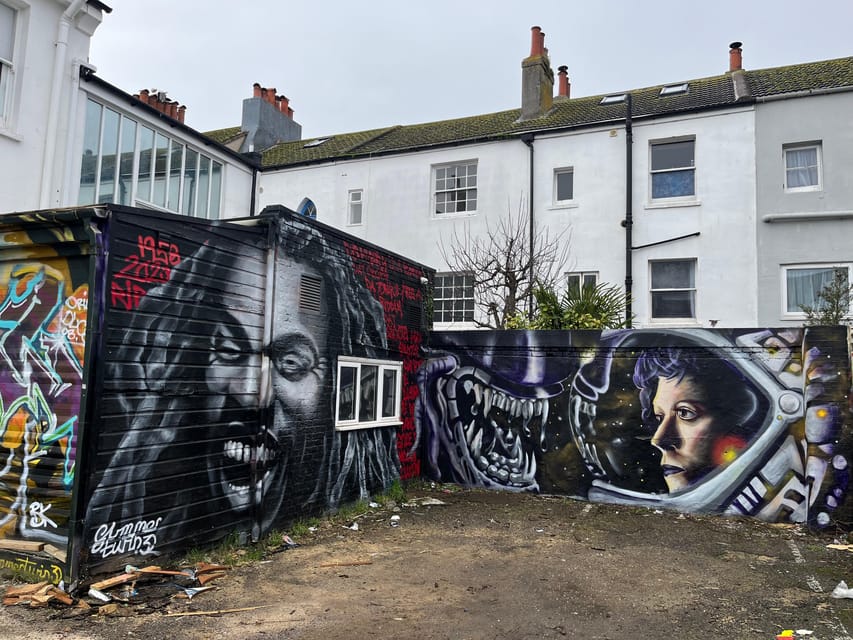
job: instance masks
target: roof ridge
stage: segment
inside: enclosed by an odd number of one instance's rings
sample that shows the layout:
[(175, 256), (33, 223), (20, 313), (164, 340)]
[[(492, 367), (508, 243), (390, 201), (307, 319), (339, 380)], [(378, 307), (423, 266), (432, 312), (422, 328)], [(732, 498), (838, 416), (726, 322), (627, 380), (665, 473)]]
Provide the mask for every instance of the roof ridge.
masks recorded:
[(394, 131), (402, 128), (402, 125), (392, 125), (380, 131), (375, 135), (352, 146), (346, 149), (346, 153), (351, 153), (359, 148), (376, 141)]

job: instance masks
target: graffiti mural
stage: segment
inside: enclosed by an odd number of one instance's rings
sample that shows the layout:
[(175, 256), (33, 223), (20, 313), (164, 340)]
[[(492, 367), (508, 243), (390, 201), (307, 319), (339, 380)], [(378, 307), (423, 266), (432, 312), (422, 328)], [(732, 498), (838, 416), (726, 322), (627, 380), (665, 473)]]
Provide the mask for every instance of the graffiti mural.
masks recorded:
[[(338, 356), (403, 361), (402, 340), (419, 347), (422, 334), (404, 335), (402, 289), (418, 282), (420, 271), (385, 254), (372, 256), (297, 216), (262, 217), (259, 224), (232, 228), (196, 225), (188, 234), (176, 225), (162, 225), (157, 233), (130, 235), (140, 224), (128, 225), (126, 242), (114, 244), (111, 269), (111, 306), (105, 322), (110, 326), (101, 410), (96, 483), (87, 512), (89, 566), (135, 555), (152, 555), (219, 538), (235, 530), (257, 539), (276, 524), (309, 513), (317, 513), (383, 490), (400, 477), (399, 425), (345, 430), (334, 428)], [(415, 440), (411, 407), (402, 417), (409, 448)], [(114, 219), (111, 230), (120, 237), (123, 227)], [(421, 292), (405, 289), (419, 306)], [(420, 362), (406, 363), (406, 371), (414, 373)], [(370, 264), (382, 262), (384, 271), (374, 271)], [(128, 256), (116, 251), (116, 244), (128, 248)], [(148, 263), (159, 255), (156, 271)]]
[(592, 500), (698, 512), (723, 512), (774, 521), (807, 522), (823, 527), (831, 524), (847, 492), (849, 479), (846, 439), (850, 426), (846, 400), (850, 384), (844, 328), (768, 330), (624, 330), (608, 332), (450, 332), (433, 334), (431, 355), (420, 371), (417, 416), (430, 474), (435, 478), (480, 487), (567, 494)]
[(33, 577), (62, 578), (68, 539), (72, 489), (77, 471), (77, 441), (81, 411), (88, 310), (88, 262), (78, 247), (69, 246), (64, 257), (40, 241), (58, 240), (49, 231), (38, 229), (29, 234), (20, 229), (6, 229), (1, 236), (5, 259), (0, 263), (0, 454), (0, 540), (23, 540), (38, 544), (37, 548), (53, 559), (33, 558), (8, 553), (0, 561), (0, 566), (14, 567)]

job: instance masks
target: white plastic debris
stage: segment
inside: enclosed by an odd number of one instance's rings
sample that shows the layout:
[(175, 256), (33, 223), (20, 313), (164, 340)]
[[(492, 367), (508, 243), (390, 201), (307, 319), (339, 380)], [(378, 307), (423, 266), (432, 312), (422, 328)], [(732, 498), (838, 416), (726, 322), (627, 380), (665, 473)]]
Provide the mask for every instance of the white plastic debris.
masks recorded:
[(359, 530), (359, 526), (357, 522), (353, 522), (352, 524), (344, 527), (350, 529), (354, 531), (358, 531)]
[(400, 516), (398, 515), (392, 515), (390, 519), (390, 526), (395, 527), (399, 526), (400, 520)]
[(380, 506), (379, 503), (375, 502), (369, 502), (368, 506), (371, 508), (377, 508)]
[(853, 589), (848, 588), (846, 581), (840, 581), (836, 587), (832, 590), (831, 596), (834, 598), (853, 598)]

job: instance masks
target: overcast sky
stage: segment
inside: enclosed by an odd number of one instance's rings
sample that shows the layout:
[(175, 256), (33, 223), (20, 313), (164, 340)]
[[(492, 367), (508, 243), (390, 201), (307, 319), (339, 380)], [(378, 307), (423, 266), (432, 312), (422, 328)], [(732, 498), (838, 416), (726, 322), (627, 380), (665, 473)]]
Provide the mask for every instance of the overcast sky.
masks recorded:
[(595, 95), (719, 74), (728, 70), (728, 44), (742, 40), (744, 68), (755, 69), (853, 55), (853, 3), (849, 0), (710, 0), (513, 0), (346, 0), (105, 0), (113, 9), (93, 36), (90, 59), (101, 78), (130, 93), (157, 88), (187, 107), (186, 124), (201, 131), (240, 125), (242, 100), (251, 96), (254, 82), (288, 96), (304, 138), (488, 113), (520, 107), (521, 62), (530, 52), (530, 26), (541, 26), (553, 68), (567, 64), (573, 97)]

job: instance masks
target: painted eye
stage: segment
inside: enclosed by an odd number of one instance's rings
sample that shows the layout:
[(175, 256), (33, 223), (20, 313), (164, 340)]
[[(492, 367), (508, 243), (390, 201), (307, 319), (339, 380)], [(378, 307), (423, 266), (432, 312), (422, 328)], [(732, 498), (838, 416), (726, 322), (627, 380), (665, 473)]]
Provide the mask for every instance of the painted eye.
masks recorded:
[(676, 407), (676, 414), (679, 419), (686, 421), (691, 421), (696, 419), (699, 415), (697, 411), (692, 408), (684, 406)]

